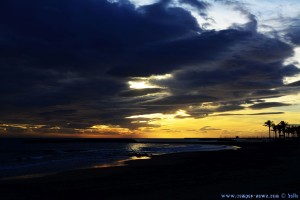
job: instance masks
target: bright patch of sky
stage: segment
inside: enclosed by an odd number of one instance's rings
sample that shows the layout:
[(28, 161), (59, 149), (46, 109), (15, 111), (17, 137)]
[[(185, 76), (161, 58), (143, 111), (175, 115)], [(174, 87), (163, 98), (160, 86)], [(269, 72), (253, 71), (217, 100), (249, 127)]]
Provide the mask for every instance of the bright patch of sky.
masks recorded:
[(88, 129), (83, 130), (83, 131), (88, 132), (104, 133), (111, 132), (116, 132), (120, 134), (127, 135), (125, 134), (130, 134), (133, 132), (131, 131), (127, 128), (123, 128), (119, 126), (115, 126), (109, 125), (111, 126), (103, 125), (94, 125)]
[(149, 82), (143, 81), (129, 81), (128, 84), (129, 84), (129, 88), (132, 89), (142, 89), (151, 88), (155, 88), (155, 86), (148, 83)]
[(209, 3), (209, 5), (206, 9), (202, 11), (188, 4), (186, 4), (182, 3), (177, 0), (174, 0), (171, 6), (177, 7), (181, 7), (187, 10), (191, 13), (193, 17), (195, 17), (199, 25), (202, 29), (209, 30), (223, 30), (228, 28), (234, 25), (241, 25), (246, 23), (250, 21), (249, 20), (245, 14), (236, 9), (236, 5), (231, 3), (227, 5), (226, 1), (215, 1), (213, 0), (205, 1), (205, 3)]
[(294, 56), (287, 59), (286, 59), (284, 64), (287, 65), (292, 64), (299, 68), (300, 68), (300, 47), (296, 47), (295, 49), (294, 47)]
[[(300, 68), (300, 47), (298, 47), (294, 49), (294, 56), (287, 59), (284, 64), (287, 65), (292, 64), (299, 68)], [(300, 80), (300, 74), (295, 75), (297, 76), (289, 77), (285, 77), (283, 81), (285, 83), (283, 84), (288, 84), (293, 82), (298, 81)]]
[(153, 75), (149, 77), (140, 77), (136, 78), (132, 79), (134, 80), (128, 81), (129, 88), (132, 89), (139, 89), (156, 88), (162, 88), (159, 86), (152, 83), (156, 81), (157, 80), (161, 80), (173, 78), (171, 74), (166, 74), (164, 75)]
[(181, 117), (189, 117), (190, 115), (185, 112), (187, 111), (179, 109), (181, 110), (177, 110), (174, 114), (170, 114), (154, 113), (150, 114), (136, 115), (127, 117), (125, 118), (132, 119), (144, 118), (151, 119), (173, 119), (180, 116)]
[(210, 30), (210, 29), (221, 30), (226, 29), (235, 25), (241, 25), (249, 22), (248, 16), (244, 11), (248, 12), (254, 15), (258, 23), (258, 31), (262, 33), (271, 35), (275, 32), (281, 36), (284, 35), (284, 31), (291, 25), (291, 19), (295, 19), (299, 18), (300, 14), (300, 0), (250, 0), (228, 1), (224, 0), (222, 1), (210, 0), (205, 1), (210, 4), (205, 12), (206, 16), (204, 17), (196, 13), (194, 9), (189, 8), (189, 6), (182, 6), (190, 11), (193, 15), (198, 21), (199, 24)]
[(284, 30), (289, 29), (287, 28), (293, 24), (291, 19), (295, 19), (299, 18), (300, 14), (300, 0), (267, 0), (269, 1), (263, 0), (241, 0), (241, 1), (249, 12), (255, 15), (258, 22), (258, 31), (267, 34), (277, 31), (280, 37), (284, 34)]
[[(214, 0), (198, 1), (208, 4), (205, 10), (200, 10), (186, 3), (183, 3), (178, 0), (173, 0), (170, 6), (173, 7), (181, 7), (189, 11), (196, 19), (202, 28), (208, 30), (223, 30), (231, 27), (245, 24), (250, 21), (248, 14), (253, 14), (258, 22), (258, 31), (271, 36), (284, 36), (286, 31), (293, 23), (291, 19), (298, 19), (300, 16), (300, 0)], [(159, 0), (128, 0), (137, 7), (153, 4), (159, 2)], [(111, 2), (116, 2), (121, 0), (107, 0)]]
[(128, 0), (135, 5), (137, 7), (148, 5), (149, 5), (159, 2), (159, 0)]
[[(300, 93), (296, 94), (290, 95), (280, 97), (265, 99), (265, 102), (274, 102), (285, 103), (292, 104), (292, 106), (284, 106), (273, 108), (273, 110), (287, 112), (285, 111), (296, 112), (298, 113), (300, 109), (300, 103), (299, 105), (300, 99)], [(298, 117), (297, 118), (298, 120)]]
[(205, 10), (206, 16), (202, 16), (198, 14), (194, 11), (192, 11), (192, 15), (195, 17), (202, 28), (208, 30), (223, 30), (233, 26), (234, 25), (241, 25), (245, 24), (250, 21), (249, 20), (247, 16), (243, 13), (236, 9), (236, 6), (233, 4), (227, 4), (223, 2), (219, 1), (213, 3), (208, 6), (206, 12)]
[[(149, 5), (159, 2), (159, 0), (129, 0), (130, 4), (131, 3), (137, 7)], [(119, 2), (123, 0), (107, 0), (108, 2), (113, 3)]]

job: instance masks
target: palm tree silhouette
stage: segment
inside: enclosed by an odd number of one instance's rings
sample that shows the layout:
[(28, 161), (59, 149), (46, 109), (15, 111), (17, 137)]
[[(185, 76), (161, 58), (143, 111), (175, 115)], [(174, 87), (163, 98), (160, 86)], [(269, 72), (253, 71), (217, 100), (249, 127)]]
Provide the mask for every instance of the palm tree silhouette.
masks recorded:
[[(289, 125), (288, 122), (284, 121), (280, 121), (277, 125), (270, 120), (267, 120), (263, 125), (268, 127), (269, 129), (269, 138), (271, 138), (271, 131), (275, 132), (274, 133), (274, 137), (275, 139), (279, 138), (279, 139), (283, 138), (284, 139), (289, 138), (289, 140), (293, 139), (293, 140), (297, 138), (300, 142), (300, 125)], [(272, 131), (271, 129), (272, 127)]]
[(282, 127), (280, 123), (276, 125), (278, 132), (278, 136), (279, 140), (283, 135), (282, 134)]
[(283, 121), (282, 121), (278, 124), (282, 127), (281, 128), (283, 134), (283, 138), (285, 139), (285, 135), (288, 124), (287, 122)]
[(296, 133), (297, 129), (297, 126), (292, 126), (291, 129), (291, 133), (293, 138), (295, 138)]
[(292, 134), (293, 136), (294, 134), (294, 126), (287, 126), (286, 128), (287, 138), (290, 138)]
[(274, 121), (269, 120), (265, 122), (264, 125), (265, 127), (266, 125), (269, 129), (269, 140), (271, 137), (271, 129), (273, 122)]
[(277, 135), (278, 127), (277, 125), (273, 123), (272, 126), (272, 131), (274, 131), (274, 135), (275, 139), (277, 139)]

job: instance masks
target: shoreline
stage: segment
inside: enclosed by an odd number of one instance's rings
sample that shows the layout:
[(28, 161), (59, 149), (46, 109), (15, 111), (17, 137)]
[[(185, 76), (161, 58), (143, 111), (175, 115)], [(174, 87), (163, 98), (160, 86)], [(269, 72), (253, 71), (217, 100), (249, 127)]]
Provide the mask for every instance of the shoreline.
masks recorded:
[(219, 199), (216, 197), (222, 193), (246, 192), (249, 193), (260, 193), (299, 192), (300, 184), (299, 160), (300, 150), (299, 145), (275, 144), (245, 144), (237, 151), (229, 150), (206, 152), (186, 152), (154, 156), (150, 159), (146, 160), (140, 160), (126, 161), (126, 166), (105, 168), (83, 169), (60, 173), (39, 178), (5, 181), (0, 181), (0, 199), (93, 199), (93, 196), (99, 195), (105, 199), (151, 199), (155, 198), (162, 199)]
[(53, 172), (36, 173), (26, 174), (21, 175), (4, 177), (0, 178), (0, 181), (20, 180), (24, 179), (39, 178), (45, 177), (50, 175), (61, 174), (71, 171), (84, 170), (93, 169), (97, 169), (115, 167), (119, 167), (128, 165), (131, 161), (136, 161), (140, 160), (151, 159), (155, 156), (159, 156), (172, 154), (185, 153), (201, 152), (202, 151), (206, 152), (209, 151), (216, 151), (233, 150), (237, 150), (241, 147), (229, 145), (215, 144), (216, 143), (210, 144), (204, 143), (201, 145), (209, 146), (210, 148), (206, 149), (208, 148), (203, 149), (178, 152), (162, 153), (153, 154), (151, 153), (134, 153), (133, 155), (129, 156), (126, 158), (121, 159), (110, 162), (99, 163), (97, 164), (80, 167), (67, 170), (64, 170)]
[[(51, 160), (41, 159), (40, 163), (37, 162), (32, 165), (35, 169), (31, 169), (31, 160), (35, 161), (36, 156), (32, 155), (16, 155), (22, 158), (18, 164), (22, 164), (16, 173), (7, 171), (5, 174), (5, 169), (12, 170), (4, 165), (4, 171), (0, 171), (0, 181), (42, 177), (49, 175), (82, 169), (110, 167), (126, 165), (126, 162), (132, 160), (148, 159), (155, 155), (161, 155), (165, 154), (185, 152), (202, 151), (216, 151), (230, 149), (237, 149), (238, 147), (230, 145), (218, 144), (209, 144), (205, 143), (201, 144), (187, 143), (183, 144), (173, 143), (134, 143), (134, 145), (145, 147), (151, 149), (145, 150), (141, 149), (137, 149), (130, 145), (133, 143), (127, 143), (131, 147), (128, 149), (136, 149), (129, 152), (125, 152), (117, 156), (104, 159), (98, 162), (95, 160), (94, 162), (90, 157), (90, 163), (85, 164), (80, 164), (70, 165), (67, 161), (61, 160), (59, 167), (53, 164)], [(78, 152), (82, 151), (87, 152), (90, 150), (80, 150), (81, 146), (69, 147), (67, 148), (74, 148), (71, 150), (54, 150), (55, 146), (53, 146), (51, 150), (47, 150), (41, 149), (41, 153), (37, 150), (35, 154), (40, 154), (38, 157), (41, 158), (47, 158), (53, 155), (48, 152), (53, 153), (68, 152)], [(26, 144), (33, 142), (30, 140), (26, 140), (22, 142)], [(69, 168), (66, 168), (62, 163), (69, 165)], [(34, 142), (40, 143), (42, 141), (39, 140)], [(46, 166), (48, 162), (51, 166)], [(23, 170), (22, 165), (26, 165), (25, 166)], [(23, 162), (23, 157), (24, 159), (27, 162)], [(79, 147), (79, 150), (74, 149)], [(86, 142), (84, 140), (80, 142)], [(108, 143), (102, 143), (105, 145)], [(60, 143), (63, 142), (59, 140)]]

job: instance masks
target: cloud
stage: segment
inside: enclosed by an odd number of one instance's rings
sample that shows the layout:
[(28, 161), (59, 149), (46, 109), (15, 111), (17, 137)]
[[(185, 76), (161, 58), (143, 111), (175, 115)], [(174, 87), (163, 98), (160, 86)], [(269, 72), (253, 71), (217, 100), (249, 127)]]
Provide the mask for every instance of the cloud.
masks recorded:
[[(298, 82), (287, 85), (283, 84), (282, 79), (287, 76), (294, 76), (300, 72), (296, 66), (283, 64), (285, 60), (293, 55), (294, 46), (277, 37), (269, 37), (257, 31), (257, 16), (239, 5), (233, 6), (248, 19), (246, 24), (235, 24), (223, 30), (203, 30), (194, 16), (182, 4), (195, 8), (204, 18), (207, 10), (214, 2), (205, 2), (193, 0), (181, 0), (176, 4), (172, 1), (159, 1), (155, 3), (136, 7), (128, 1), (121, 1), (113, 3), (106, 1), (39, 1), (3, 0), (0, 4), (0, 16), (2, 20), (0, 27), (0, 110), (0, 121), (12, 124), (43, 124), (42, 132), (52, 131), (74, 133), (78, 130), (87, 129), (96, 124), (103, 124), (136, 130), (141, 127), (152, 127), (147, 123), (132, 123), (128, 116), (156, 113), (173, 114), (181, 108), (194, 118), (205, 117), (216, 112), (222, 112), (246, 109), (245, 102), (257, 103), (249, 108), (255, 109), (273, 107), (277, 104), (264, 103), (264, 99), (284, 96), (298, 92)], [(156, 88), (133, 89), (128, 87), (128, 82), (137, 77), (147, 81)], [(286, 37), (296, 45), (298, 29), (291, 26)], [(170, 78), (148, 78), (154, 75), (163, 75), (171, 74)], [(50, 129), (54, 127), (60, 127), (60, 129)], [(293, 21), (294, 26), (299, 21)]]
[(208, 6), (209, 4), (206, 2), (195, 0), (179, 0), (180, 3), (191, 5), (193, 7), (197, 8), (199, 10), (205, 10)]
[(293, 82), (287, 85), (287, 86), (292, 87), (299, 87), (300, 85), (300, 81), (297, 81)]
[(300, 45), (300, 30), (299, 26), (300, 22), (299, 18), (291, 20), (290, 25), (287, 29), (286, 32), (287, 32), (285, 36), (287, 40), (288, 39), (289, 40), (296, 45)]
[(249, 106), (249, 108), (254, 109), (261, 109), (275, 107), (288, 106), (292, 104), (283, 103), (279, 102), (266, 102), (264, 103), (260, 103)]
[(203, 95), (173, 95), (164, 98), (150, 101), (145, 102), (145, 105), (190, 105), (195, 103), (196, 104), (209, 101), (215, 101), (216, 99), (215, 97)]
[(164, 89), (160, 88), (146, 88), (146, 89), (130, 90), (122, 91), (119, 95), (123, 97), (131, 97), (142, 96), (155, 93), (160, 93), (164, 91)]
[(221, 130), (223, 129), (214, 128), (210, 126), (205, 126), (201, 128), (200, 127), (199, 131), (205, 133), (207, 133), (207, 131), (216, 131)]
[(271, 115), (284, 114), (284, 112), (262, 112), (264, 113), (259, 113), (243, 114), (229, 113), (219, 114), (215, 114), (211, 115), (212, 117), (215, 116), (247, 116), (247, 115), (251, 116), (255, 115), (253, 116), (258, 115), (258, 116), (261, 115)]
[(179, 69), (204, 63), (204, 62), (216, 59), (223, 51), (227, 51), (230, 46), (235, 44), (236, 42), (247, 38), (251, 33), (242, 31), (230, 30), (226, 30), (218, 32), (215, 31), (205, 32), (200, 35), (195, 33), (176, 40), (166, 41), (164, 43), (152, 44), (145, 47), (136, 52), (134, 52), (127, 57), (126, 61), (122, 60), (122, 64), (109, 70), (109, 74), (122, 77), (126, 77), (149, 76), (155, 74), (166, 74)]

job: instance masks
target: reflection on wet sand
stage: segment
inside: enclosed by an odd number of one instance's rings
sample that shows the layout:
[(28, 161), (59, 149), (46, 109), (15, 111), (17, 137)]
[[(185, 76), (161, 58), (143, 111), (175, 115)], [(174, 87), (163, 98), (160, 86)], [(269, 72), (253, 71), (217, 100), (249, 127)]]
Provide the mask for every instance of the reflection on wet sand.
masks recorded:
[(128, 165), (125, 163), (132, 160), (138, 160), (151, 159), (151, 157), (149, 156), (131, 156), (130, 158), (126, 159), (119, 160), (115, 162), (103, 164), (95, 165), (90, 168), (102, 168), (115, 167), (124, 166)]

